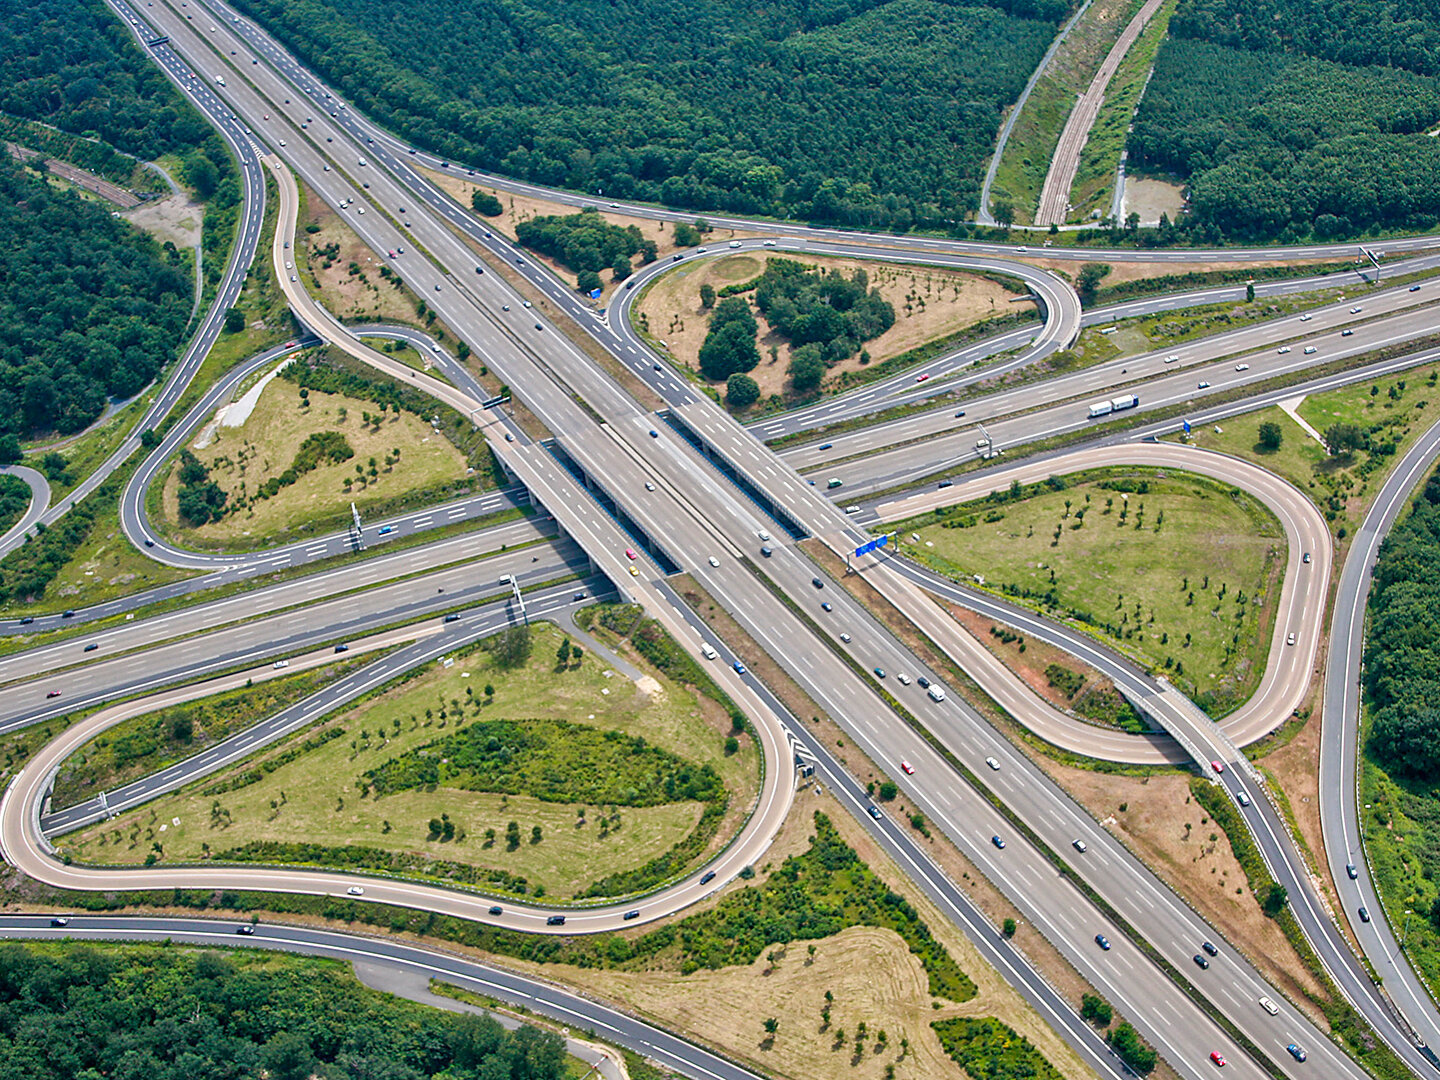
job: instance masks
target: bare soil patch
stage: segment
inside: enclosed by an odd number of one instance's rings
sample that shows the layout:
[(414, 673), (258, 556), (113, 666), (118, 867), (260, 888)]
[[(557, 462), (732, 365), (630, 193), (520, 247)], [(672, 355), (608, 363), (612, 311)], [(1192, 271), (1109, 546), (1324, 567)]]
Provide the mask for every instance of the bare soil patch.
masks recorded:
[(1187, 202), (1182, 185), (1158, 179), (1126, 176), (1122, 207), (1122, 217), (1127, 218), (1132, 213), (1139, 213), (1141, 227), (1158, 226), (1162, 213), (1166, 214), (1171, 222), (1175, 222), (1184, 211)]
[(173, 194), (163, 198), (145, 203), (121, 215), (133, 225), (150, 233), (163, 243), (168, 240), (178, 248), (192, 248), (200, 245), (205, 205), (191, 201), (186, 195)]
[[(854, 259), (805, 256), (804, 263), (850, 275), (857, 269), (864, 269), (872, 284), (895, 308), (896, 322), (889, 330), (863, 347), (872, 361), (880, 361), (989, 318), (1010, 313), (1014, 306), (1008, 302), (1016, 294), (984, 276), (951, 270)], [(683, 365), (698, 374), (698, 354), (708, 329), (708, 313), (700, 305), (699, 288), (708, 283), (718, 292), (726, 286), (749, 281), (763, 272), (766, 260), (748, 253), (718, 258), (686, 261), (651, 286), (635, 307), (643, 325)], [(750, 375), (760, 384), (762, 396), (784, 392), (791, 349), (789, 342), (775, 333), (757, 311), (761, 363)], [(858, 354), (831, 367), (830, 379), (845, 371), (861, 371), (867, 362)]]

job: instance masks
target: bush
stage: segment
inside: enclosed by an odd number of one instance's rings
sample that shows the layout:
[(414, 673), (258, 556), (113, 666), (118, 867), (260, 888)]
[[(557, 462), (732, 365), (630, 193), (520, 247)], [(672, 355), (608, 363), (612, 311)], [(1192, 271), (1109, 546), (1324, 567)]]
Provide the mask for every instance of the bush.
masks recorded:
[(1265, 450), (1272, 452), (1280, 449), (1283, 441), (1283, 430), (1277, 422), (1267, 421), (1260, 424), (1258, 434), (1258, 445)]
[(501, 215), (504, 211), (503, 205), (496, 196), (488, 192), (477, 189), (472, 194), (472, 207), (476, 212), (486, 216), (493, 217)]
[(1106, 1037), (1119, 1057), (1133, 1070), (1143, 1075), (1152, 1072), (1157, 1062), (1157, 1053), (1148, 1046), (1129, 1023), (1123, 1021)]
[(1061, 1075), (1025, 1037), (994, 1017), (960, 1017), (931, 1024), (947, 1054), (972, 1077), (1024, 1077), (1033, 1080), (1061, 1080)]
[(887, 780), (880, 784), (878, 793), (881, 800), (886, 802), (893, 801), (898, 795), (898, 787), (893, 781)]
[(738, 372), (730, 375), (727, 381), (726, 400), (729, 405), (737, 410), (746, 408), (758, 400), (760, 393), (759, 385), (752, 377)]

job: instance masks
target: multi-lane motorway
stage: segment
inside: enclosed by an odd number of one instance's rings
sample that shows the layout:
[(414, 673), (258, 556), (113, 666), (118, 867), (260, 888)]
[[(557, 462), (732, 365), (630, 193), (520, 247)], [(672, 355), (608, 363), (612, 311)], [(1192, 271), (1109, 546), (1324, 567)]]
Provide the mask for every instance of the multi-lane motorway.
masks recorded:
[[(664, 424), (647, 415), (559, 334), (550, 318), (524, 311), (497, 274), (474, 275), (475, 251), (459, 242), (451, 225), (494, 259), (505, 259), (543, 290), (553, 310), (575, 315), (588, 332), (662, 393), (675, 422), (838, 552), (865, 535), (734, 422), (664, 370), (657, 372), (641, 344), (630, 355), (620, 333), (505, 242), (497, 240), (410, 167), (415, 157), (338, 102), (261, 34), (222, 7), (152, 2), (143, 10), (172, 40), (155, 53), (176, 79), (193, 85), (226, 70), (225, 104), (201, 94), (202, 101), (257, 132), (327, 201), (379, 252), (408, 247), (403, 273), (459, 333), (523, 397), (607, 501), (656, 550), (661, 566), (642, 559), (644, 576), (632, 579), (616, 554), (628, 536), (576, 489), (574, 477), (535, 446), (501, 448), (538, 498), (611, 577), (654, 607), (692, 647), (697, 637), (666, 598), (658, 572), (667, 558), (692, 571), (879, 762), (908, 758), (922, 767), (906, 790), (1098, 987), (1128, 1013), (1184, 1075), (1200, 1075), (1208, 1048), (1224, 1047), (1236, 1071), (1251, 1074), (1259, 1067), (1146, 957), (1127, 943), (1100, 957), (1084, 945), (1099, 914), (1042, 852), (1018, 836), (1000, 856), (983, 831), (1006, 827), (993, 806), (908, 728), (880, 722), (890, 707), (832, 646), (842, 627), (863, 627), (860, 638), (895, 670), (920, 670), (908, 653), (839, 589), (826, 589), (806, 557), (786, 542), (762, 570), (780, 591), (803, 601), (797, 613), (754, 582), (754, 536), (774, 523)], [(1178, 966), (1209, 930), (1027, 762), (959, 702), (922, 699), (905, 704), (955, 755), (979, 772), (983, 747), (1002, 764), (996, 790), (1054, 851), (1086, 836), (1093, 858), (1077, 860), (1076, 871)], [(1214, 976), (1196, 976), (1202, 992), (1275, 1061), (1287, 1039), (1302, 1038), (1325, 1076), (1355, 1076), (1355, 1067), (1288, 1005), (1272, 1019), (1247, 1004), (1268, 988), (1243, 959), (1225, 952)], [(774, 226), (788, 246), (813, 240), (894, 248), (894, 238), (855, 238)], [(911, 251), (994, 259), (1003, 253), (907, 239)], [(298, 613), (298, 624), (322, 633), (330, 616), (317, 603)], [(1054, 318), (1064, 293), (1046, 302), (1045, 335), (1064, 324)], [(925, 598), (906, 594), (900, 603), (923, 620)], [(574, 405), (576, 395), (606, 420), (602, 425)], [(1419, 323), (1387, 334), (1427, 333)], [(1053, 338), (1034, 349), (1059, 347), (1064, 338)], [(1224, 354), (1198, 348), (1194, 360)], [(140, 12), (122, 8), (138, 25)]]

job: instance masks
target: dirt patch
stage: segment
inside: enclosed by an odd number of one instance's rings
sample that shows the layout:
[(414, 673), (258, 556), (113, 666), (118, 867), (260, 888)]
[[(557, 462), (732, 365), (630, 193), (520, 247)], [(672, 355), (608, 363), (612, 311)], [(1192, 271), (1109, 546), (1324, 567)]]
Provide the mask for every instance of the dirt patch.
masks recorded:
[(1163, 212), (1173, 222), (1177, 221), (1185, 209), (1187, 202), (1182, 185), (1152, 178), (1126, 177), (1123, 197), (1122, 218), (1127, 218), (1132, 213), (1139, 213), (1141, 227), (1157, 226)]
[(1049, 664), (1058, 664), (1084, 678), (1083, 693), (1091, 693), (1112, 687), (1113, 683), (1094, 669), (1061, 650), (1044, 642), (1022, 637), (1007, 641), (991, 631), (1014, 632), (1007, 627), (959, 605), (945, 604), (948, 613), (989, 651), (996, 656), (1034, 692), (1052, 706), (1063, 711), (1072, 711), (1078, 695), (1067, 695), (1063, 689), (1051, 685), (1045, 673)]
[(1257, 966), (1266, 979), (1282, 989), (1323, 1028), (1327, 1023), (1308, 998), (1308, 993), (1322, 994), (1275, 922), (1264, 916), (1223, 832), (1190, 795), (1188, 775), (1173, 773), (1143, 777), (1131, 777), (1068, 767), (1040, 756), (1039, 764), (1165, 881)]
[(397, 321), (413, 325), (418, 322), (415, 296), (403, 284), (403, 267), (411, 249), (394, 261), (400, 276), (383, 276), (380, 272), (386, 261), (356, 235), (347, 222), (309, 188), (302, 185), (303, 204), (294, 245), (293, 260), (287, 251), (287, 272), (307, 277), (320, 302), (342, 321)]
[[(803, 262), (849, 275), (864, 268), (872, 284), (895, 309), (896, 323), (879, 337), (865, 344), (864, 353), (877, 362), (997, 315), (1009, 314), (1015, 307), (1010, 300), (1015, 294), (988, 278), (959, 271), (843, 258), (806, 257)], [(747, 254), (682, 263), (647, 289), (636, 308), (641, 323), (683, 365), (698, 373), (698, 353), (708, 328), (708, 313), (700, 307), (699, 288), (708, 283), (718, 292), (724, 287), (753, 279), (764, 271), (765, 259)], [(760, 385), (762, 396), (784, 393), (791, 350), (790, 343), (772, 331), (764, 318), (757, 313), (761, 362), (750, 374)], [(844, 371), (861, 371), (868, 361), (858, 354), (831, 367), (829, 379)]]
[(173, 194), (163, 198), (151, 201), (121, 215), (133, 225), (150, 233), (162, 242), (169, 241), (179, 248), (197, 248), (201, 239), (204, 213), (204, 204), (193, 202), (184, 194)]

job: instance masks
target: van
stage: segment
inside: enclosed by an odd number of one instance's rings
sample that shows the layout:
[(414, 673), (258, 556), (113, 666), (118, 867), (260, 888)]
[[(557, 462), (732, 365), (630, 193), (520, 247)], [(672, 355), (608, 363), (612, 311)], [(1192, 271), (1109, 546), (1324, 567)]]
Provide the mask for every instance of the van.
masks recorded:
[(927, 694), (933, 702), (942, 702), (945, 698), (944, 690), (938, 685), (932, 684), (927, 690)]
[(773, 553), (773, 549), (768, 545), (762, 545), (760, 551), (763, 557), (770, 558)]
[(1258, 1002), (1263, 1009), (1272, 1016), (1278, 1015), (1278, 1007), (1270, 998), (1261, 996)]
[(843, 483), (842, 479), (832, 478), (827, 483), (827, 489), (833, 489), (841, 487)]
[(708, 659), (714, 660), (717, 656), (717, 651), (708, 643), (701, 642), (701, 653)]

